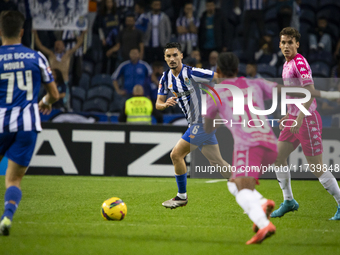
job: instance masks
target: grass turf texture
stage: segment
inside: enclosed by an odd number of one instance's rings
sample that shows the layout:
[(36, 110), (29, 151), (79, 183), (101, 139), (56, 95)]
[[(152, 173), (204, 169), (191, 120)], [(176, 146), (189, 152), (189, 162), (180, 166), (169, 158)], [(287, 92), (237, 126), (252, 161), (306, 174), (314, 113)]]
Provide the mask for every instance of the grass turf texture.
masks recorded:
[[(245, 246), (245, 242), (253, 236), (252, 223), (237, 204), (227, 188), (226, 182), (208, 183), (202, 179), (188, 179), (189, 202), (187, 206), (173, 210), (167, 209), (161, 206), (162, 202), (175, 196), (177, 190), (174, 178), (93, 177), (25, 176), (22, 184), (23, 198), (15, 216), (9, 237), (0, 236), (0, 254), (119, 254), (262, 254), (340, 254), (339, 238), (340, 230), (340, 222), (327, 221), (336, 212), (336, 202), (323, 188), (318, 181), (292, 181), (295, 198), (300, 204), (299, 212), (289, 213), (282, 218), (272, 219), (277, 228), (277, 233), (260, 245)], [(127, 204), (128, 210), (127, 215), (123, 221), (105, 221), (100, 214), (101, 205), (104, 200), (114, 196), (120, 197)], [(258, 190), (266, 197), (275, 200), (277, 209), (282, 200), (282, 193), (276, 180), (262, 180)], [(3, 211), (4, 177), (0, 176), (1, 211)]]

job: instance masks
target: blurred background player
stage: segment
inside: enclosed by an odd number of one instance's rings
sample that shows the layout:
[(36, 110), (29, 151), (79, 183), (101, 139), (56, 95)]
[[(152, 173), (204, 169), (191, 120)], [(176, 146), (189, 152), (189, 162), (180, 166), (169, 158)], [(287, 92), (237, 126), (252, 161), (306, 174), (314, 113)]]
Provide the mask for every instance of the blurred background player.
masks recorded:
[[(293, 197), (291, 185), (291, 179), (290, 170), (287, 165), (287, 158), (298, 146), (301, 142), (302, 149), (310, 167), (315, 166), (322, 166), (322, 172), (313, 171), (313, 173), (324, 187), (335, 199), (338, 205), (336, 214), (329, 220), (340, 220), (340, 190), (337, 181), (328, 169), (323, 167), (322, 156), (323, 149), (322, 142), (322, 123), (320, 115), (316, 110), (317, 104), (313, 96), (308, 102), (303, 104), (306, 109), (313, 115), (307, 116), (294, 105), (288, 105), (288, 114), (279, 121), (291, 119), (285, 122), (285, 126), (292, 126), (293, 120), (297, 121), (297, 125), (291, 128), (280, 125), (281, 132), (279, 137), (278, 148), (278, 156), (275, 165), (280, 167), (280, 171), (276, 172), (276, 175), (283, 193), (284, 201), (280, 206), (280, 208), (272, 213), (270, 217), (281, 217), (286, 213), (290, 211), (294, 211), (298, 209), (299, 205)], [(287, 27), (280, 32), (280, 48), (286, 60), (283, 67), (282, 76), (285, 86), (298, 86), (310, 89), (314, 89), (314, 84), (311, 69), (306, 59), (300, 54), (296, 52), (299, 47), (300, 34), (295, 28)], [(294, 98), (289, 96), (286, 98)]]
[[(174, 208), (186, 205), (188, 201), (186, 190), (187, 178), (187, 169), (184, 157), (189, 153), (199, 147), (202, 153), (209, 161), (211, 165), (224, 167), (231, 167), (228, 163), (222, 159), (216, 137), (214, 132), (208, 134), (204, 132), (203, 123), (201, 112), (201, 95), (198, 83), (209, 83), (213, 78), (217, 78), (217, 74), (210, 70), (190, 67), (182, 64), (183, 55), (181, 51), (181, 45), (176, 42), (166, 44), (164, 51), (164, 57), (166, 62), (170, 69), (164, 73), (159, 83), (159, 88), (156, 106), (157, 110), (163, 110), (178, 103), (184, 114), (188, 122), (188, 129), (173, 149), (170, 155), (172, 161), (175, 169), (175, 175), (178, 188), (178, 192), (175, 198), (165, 201), (162, 205), (168, 208)], [(176, 97), (167, 98), (169, 91), (173, 93)]]
[[(205, 128), (208, 133), (214, 130), (213, 123), (217, 113), (224, 119), (234, 121), (238, 123), (247, 122), (252, 119), (251, 125), (234, 125), (226, 124), (233, 136), (234, 140), (233, 166), (235, 166), (237, 171), (233, 172), (228, 185), (230, 192), (236, 197), (236, 201), (247, 214), (254, 223), (254, 231), (258, 233), (246, 243), (249, 244), (260, 243), (266, 238), (275, 233), (276, 229), (274, 225), (269, 221), (269, 216), (275, 205), (274, 201), (266, 199), (261, 208), (261, 200), (262, 196), (255, 188), (255, 184), (258, 184), (258, 179), (261, 174), (261, 166), (267, 166), (273, 164), (277, 156), (277, 140), (275, 134), (263, 115), (255, 115), (250, 112), (247, 104), (244, 105), (245, 115), (233, 115), (233, 96), (228, 88), (215, 88), (223, 103), (216, 105), (210, 96), (207, 100), (207, 112), (205, 124)], [(277, 84), (263, 79), (250, 80), (243, 77), (237, 78), (239, 59), (232, 53), (221, 53), (218, 58), (217, 65), (217, 73), (220, 78), (228, 78), (220, 83), (235, 86), (241, 89), (247, 98), (247, 87), (253, 87), (253, 106), (264, 111), (264, 100), (272, 99), (272, 88), (277, 86)], [(256, 166), (258, 170), (250, 171), (244, 171), (248, 166)]]
[[(3, 44), (0, 48), (0, 156), (1, 160), (5, 155), (8, 159), (8, 166), (5, 179), (6, 187), (4, 212), (1, 218), (0, 227), (0, 234), (8, 236), (14, 214), (18, 206), (22, 196), (20, 184), (30, 162), (34, 149), (38, 132), (42, 130), (40, 122), (39, 110), (45, 114), (51, 111), (52, 103), (58, 100), (58, 92), (48, 62), (44, 56), (39, 52), (34, 51), (21, 45), (21, 40), (24, 31), (22, 28), (25, 20), (22, 14), (16, 11), (6, 11), (1, 13), (0, 18), (0, 30)], [(45, 87), (47, 94), (38, 104), (37, 100), (40, 87), (42, 82), (46, 83)]]

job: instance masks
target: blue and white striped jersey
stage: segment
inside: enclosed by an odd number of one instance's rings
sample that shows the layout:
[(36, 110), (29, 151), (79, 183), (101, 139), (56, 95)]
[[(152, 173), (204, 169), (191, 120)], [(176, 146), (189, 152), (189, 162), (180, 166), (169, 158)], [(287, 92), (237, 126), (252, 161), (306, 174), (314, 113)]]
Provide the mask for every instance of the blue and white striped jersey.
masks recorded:
[(0, 46), (0, 133), (23, 131), (42, 131), (38, 106), (38, 95), (41, 83), (49, 83), (53, 81), (52, 73), (47, 60), (42, 53), (30, 49), (25, 47), (20, 44), (14, 45)]
[(210, 70), (198, 68), (187, 66), (183, 64), (182, 69), (178, 76), (176, 77), (172, 74), (171, 70), (167, 70), (163, 75), (160, 80), (158, 95), (167, 95), (169, 91), (178, 97), (178, 103), (184, 114), (188, 122), (189, 126), (192, 124), (202, 123), (203, 121), (201, 113), (201, 91), (199, 87), (199, 83), (209, 83), (213, 78), (214, 72)]
[(245, 0), (244, 3), (244, 9), (247, 10), (262, 10), (263, 8), (263, 0)]
[[(192, 46), (194, 47), (197, 46), (197, 34), (191, 33), (185, 33), (187, 34), (182, 34), (178, 36), (178, 40), (180, 43), (184, 43), (188, 41), (192, 42)], [(176, 26), (182, 26), (188, 29), (189, 27), (190, 22), (193, 22), (198, 29), (199, 25), (199, 20), (194, 18), (194, 16), (190, 21), (186, 16), (182, 16), (178, 18), (176, 22)]]

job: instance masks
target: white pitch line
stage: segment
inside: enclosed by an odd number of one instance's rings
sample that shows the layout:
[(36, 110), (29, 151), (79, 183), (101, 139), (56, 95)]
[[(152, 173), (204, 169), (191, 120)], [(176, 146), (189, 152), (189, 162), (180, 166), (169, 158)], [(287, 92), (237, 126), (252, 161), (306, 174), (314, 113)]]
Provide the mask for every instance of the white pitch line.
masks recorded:
[(220, 179), (216, 180), (211, 180), (204, 182), (207, 183), (211, 183), (224, 182), (229, 181), (226, 179)]

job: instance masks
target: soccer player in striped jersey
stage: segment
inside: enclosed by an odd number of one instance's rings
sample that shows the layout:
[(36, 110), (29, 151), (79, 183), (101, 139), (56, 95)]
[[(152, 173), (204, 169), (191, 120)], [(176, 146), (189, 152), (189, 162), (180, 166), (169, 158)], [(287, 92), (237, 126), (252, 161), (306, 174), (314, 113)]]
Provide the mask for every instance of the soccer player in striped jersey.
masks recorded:
[[(175, 198), (165, 201), (162, 205), (167, 208), (174, 208), (186, 205), (188, 201), (186, 190), (187, 178), (187, 170), (184, 158), (186, 155), (197, 148), (199, 148), (204, 156), (208, 159), (211, 165), (215, 166), (226, 167), (230, 166), (221, 156), (218, 144), (215, 135), (215, 131), (209, 134), (205, 133), (203, 126), (203, 121), (201, 113), (201, 92), (198, 83), (209, 83), (213, 78), (217, 78), (217, 74), (212, 71), (198, 68), (193, 68), (182, 64), (183, 55), (181, 51), (181, 45), (176, 42), (166, 44), (164, 51), (164, 57), (170, 69), (164, 72), (160, 80), (158, 95), (155, 107), (159, 110), (163, 110), (178, 103), (184, 114), (188, 122), (188, 129), (173, 149), (170, 155), (172, 161), (175, 169), (175, 175), (178, 188), (178, 192)], [(169, 91), (173, 93), (176, 97), (167, 98)]]
[[(42, 130), (40, 120), (39, 110), (45, 114), (51, 111), (52, 104), (58, 100), (59, 94), (54, 81), (52, 75), (48, 62), (44, 56), (39, 52), (34, 51), (21, 45), (21, 40), (24, 31), (22, 28), (25, 20), (22, 14), (17, 11), (3, 11), (0, 16), (0, 31), (3, 44), (0, 48), (0, 161), (5, 155), (8, 159), (8, 166), (5, 179), (6, 187), (4, 212), (0, 220), (0, 234), (5, 235), (9, 235), (9, 231), (12, 223), (13, 216), (19, 204), (22, 195), (20, 184), (30, 162), (34, 149), (38, 132)], [(47, 94), (38, 104), (37, 100), (41, 82), (46, 83), (45, 87)]]
[[(278, 156), (275, 165), (282, 168), (280, 172), (275, 172), (284, 196), (284, 201), (277, 210), (272, 213), (270, 217), (281, 217), (288, 212), (297, 210), (300, 206), (295, 200), (292, 192), (290, 170), (287, 165), (287, 158), (298, 146), (301, 142), (302, 149), (309, 165), (323, 171), (313, 171), (313, 173), (319, 180), (325, 189), (333, 196), (337, 203), (337, 211), (334, 216), (329, 220), (340, 220), (340, 191), (338, 183), (331, 172), (323, 166), (322, 155), (323, 149), (321, 136), (322, 132), (322, 123), (320, 115), (316, 110), (317, 106), (316, 100), (313, 97), (304, 105), (312, 115), (307, 116), (294, 105), (289, 105), (287, 114), (281, 121), (285, 119), (292, 119), (296, 121), (297, 125), (291, 128), (280, 126), (281, 131), (278, 144)], [(286, 61), (283, 67), (282, 76), (285, 86), (299, 86), (309, 89), (314, 88), (314, 83), (311, 69), (307, 61), (302, 55), (298, 53), (300, 34), (295, 28), (287, 27), (280, 32), (280, 49), (285, 57)], [(287, 121), (286, 125), (291, 125), (292, 121)]]

